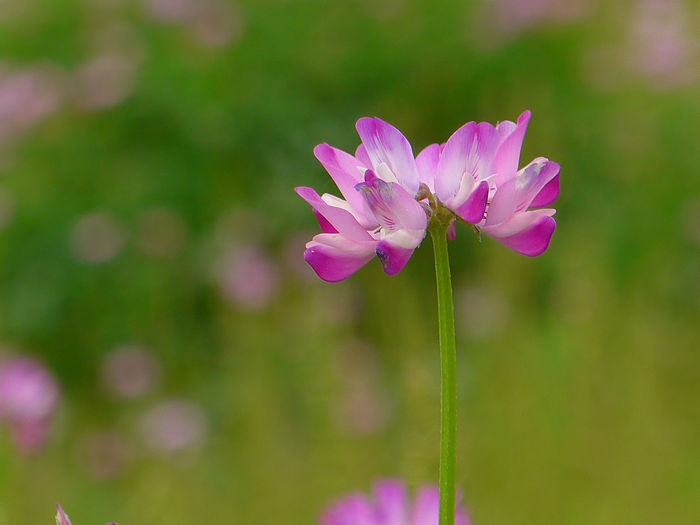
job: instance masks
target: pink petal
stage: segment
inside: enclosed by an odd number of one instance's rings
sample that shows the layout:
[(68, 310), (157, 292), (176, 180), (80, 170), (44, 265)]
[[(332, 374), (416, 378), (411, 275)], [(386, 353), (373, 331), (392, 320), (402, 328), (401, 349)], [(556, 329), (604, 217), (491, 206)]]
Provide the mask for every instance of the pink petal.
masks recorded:
[[(412, 520), (409, 525), (437, 525), (439, 518), (439, 492), (437, 487), (431, 486), (427, 486), (421, 488), (417, 493), (414, 502)], [(465, 510), (456, 502), (455, 511), (455, 525), (470, 525), (470, 521)]]
[(408, 248), (399, 243), (393, 242), (390, 238), (386, 238), (378, 243), (375, 251), (382, 265), (383, 270), (387, 275), (392, 276), (398, 274), (404, 267), (416, 248)]
[(529, 205), (529, 208), (538, 208), (551, 205), (558, 197), (560, 189), (559, 184), (559, 166), (552, 162), (551, 164), (556, 165), (556, 173), (542, 188)]
[(366, 203), (380, 225), (388, 231), (395, 231), (401, 229), (424, 230), (427, 226), (427, 216), (422, 206), (399, 184), (386, 182), (376, 176), (372, 171), (368, 170), (365, 174), (365, 182), (356, 185), (357, 191), (363, 195)]
[(323, 513), (320, 519), (321, 525), (376, 525), (375, 515), (374, 510), (367, 497), (362, 494), (352, 494), (342, 500), (337, 502)]
[(415, 160), (419, 174), (420, 182), (426, 184), (433, 192), (441, 148), (439, 144), (433, 144), (428, 146), (419, 153)]
[(384, 525), (405, 525), (408, 520), (408, 500), (406, 488), (402, 482), (395, 480), (384, 480), (375, 484), (373, 492), (375, 497), (378, 522)]
[(437, 487), (429, 486), (420, 488), (416, 495), (414, 500), (412, 521), (410, 525), (437, 525), (439, 517), (439, 492)]
[(484, 232), (495, 240), (520, 254), (532, 257), (540, 255), (547, 249), (556, 226), (556, 222), (551, 216), (555, 210), (538, 210), (534, 211), (522, 212), (515, 215), (510, 221), (490, 229), (485, 227)]
[(372, 165), (365, 165), (362, 161), (343, 151), (332, 147), (325, 143), (316, 146), (313, 153), (329, 174), (337, 186), (344, 198), (350, 203), (351, 207), (361, 213), (363, 209), (361, 198), (353, 188), (357, 183), (362, 182), (364, 171)]
[[(457, 207), (461, 206), (466, 198), (472, 192), (474, 185), (492, 175), (492, 166), (493, 158), (498, 141), (495, 128), (491, 124), (484, 122), (477, 124), (470, 122), (458, 129), (448, 140), (440, 157), (436, 177), (436, 189), (438, 197), (441, 201)], [(457, 198), (457, 202), (450, 202)]]
[(352, 214), (345, 210), (328, 204), (311, 188), (307, 187), (298, 187), (294, 190), (319, 214), (326, 219), (328, 225), (324, 224), (320, 225), (330, 232), (329, 226), (351, 239), (358, 241), (363, 241), (372, 240), (372, 238), (366, 230), (360, 225)]
[(316, 209), (312, 210), (323, 233), (338, 233), (338, 230), (320, 213)]
[[(508, 178), (518, 171), (520, 154), (524, 137), (531, 115), (531, 111), (527, 110), (518, 117), (516, 126), (512, 131), (501, 143), (495, 156), (494, 163), (495, 172), (499, 174), (499, 178), (496, 183), (501, 182), (501, 177)], [(505, 129), (511, 128), (508, 125)]]
[(366, 150), (365, 146), (361, 142), (360, 145), (356, 148), (355, 157), (360, 161), (368, 168), (372, 168), (372, 163)]
[(539, 196), (553, 179), (557, 178), (560, 169), (558, 164), (539, 157), (526, 166), (515, 176), (498, 187), (489, 206), (486, 224), (494, 225), (507, 220), (515, 213), (527, 210), (536, 199), (546, 202), (551, 198), (555, 198), (558, 191), (558, 181), (548, 188), (541, 198)]
[(472, 192), (467, 199), (464, 204), (457, 209), (456, 212), (461, 218), (470, 223), (477, 224), (483, 219), (486, 208), (489, 191), (489, 183), (483, 180)]
[(56, 524), (57, 525), (71, 525), (71, 522), (69, 518), (65, 513), (60, 504), (57, 504)]
[(363, 117), (357, 121), (356, 128), (369, 157), (375, 170), (383, 163), (387, 165), (401, 185), (405, 187), (410, 193), (415, 194), (418, 190), (420, 179), (411, 147), (409, 142), (398, 129), (378, 118)]
[(376, 241), (356, 242), (339, 234), (325, 233), (315, 236), (306, 246), (304, 258), (322, 280), (329, 282), (339, 282), (353, 274), (373, 258), (375, 251)]
[(465, 159), (467, 152), (467, 147), (472, 144), (476, 133), (476, 123), (472, 121), (465, 124), (454, 132), (442, 148), (442, 152), (440, 156), (435, 179), (435, 187), (437, 196), (441, 201), (446, 202), (454, 197), (459, 189), (464, 171)]

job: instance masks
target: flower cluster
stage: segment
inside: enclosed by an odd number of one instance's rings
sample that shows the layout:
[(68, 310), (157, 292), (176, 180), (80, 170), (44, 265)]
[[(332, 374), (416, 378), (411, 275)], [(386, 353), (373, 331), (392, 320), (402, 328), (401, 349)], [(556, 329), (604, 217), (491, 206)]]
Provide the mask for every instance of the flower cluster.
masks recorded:
[[(405, 485), (397, 480), (384, 480), (376, 483), (373, 488), (373, 499), (361, 493), (349, 495), (335, 503), (323, 512), (320, 519), (321, 525), (438, 525), (439, 513), (439, 495), (437, 486), (424, 486), (418, 490), (413, 501), (409, 499)], [(470, 521), (465, 510), (458, 505), (455, 511), (455, 525), (469, 525)]]
[(313, 209), (322, 231), (307, 243), (304, 256), (322, 280), (332, 282), (344, 280), (377, 255), (387, 275), (398, 274), (424, 238), (431, 221), (451, 221), (447, 236), (454, 237), (454, 220), (470, 223), (477, 231), (526, 256), (538, 256), (546, 250), (555, 228), (554, 209), (544, 208), (554, 202), (559, 192), (559, 165), (540, 156), (519, 170), (520, 151), (531, 113), (525, 110), (516, 122), (506, 121), (497, 124), (469, 122), (461, 127), (443, 144), (431, 144), (414, 157), (410, 143), (399, 130), (378, 118), (361, 118), (355, 126), (362, 142), (353, 155), (323, 143), (314, 148), (314, 154), (335, 182), (343, 198), (327, 194), (320, 196), (313, 188), (299, 187), (295, 190)]

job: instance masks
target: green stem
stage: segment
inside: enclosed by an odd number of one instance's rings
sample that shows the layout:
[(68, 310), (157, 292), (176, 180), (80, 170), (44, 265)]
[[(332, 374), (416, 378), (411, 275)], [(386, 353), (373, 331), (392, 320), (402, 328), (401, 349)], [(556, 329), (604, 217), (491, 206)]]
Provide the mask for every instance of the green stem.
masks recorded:
[(448, 225), (437, 222), (430, 227), (434, 250), (438, 304), (440, 357), (441, 363), (441, 422), (440, 445), (439, 490), (439, 525), (454, 525), (455, 506), (456, 422), (456, 353), (453, 298), (446, 233)]

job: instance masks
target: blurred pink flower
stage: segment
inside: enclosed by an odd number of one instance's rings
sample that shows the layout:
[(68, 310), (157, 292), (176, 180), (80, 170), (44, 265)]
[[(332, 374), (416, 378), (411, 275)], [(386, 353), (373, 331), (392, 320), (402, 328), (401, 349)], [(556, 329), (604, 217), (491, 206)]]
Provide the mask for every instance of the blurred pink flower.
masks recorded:
[(694, 74), (691, 64), (691, 56), (698, 51), (697, 41), (692, 39), (687, 21), (692, 18), (683, 3), (675, 0), (644, 0), (636, 4), (632, 19), (631, 36), (631, 61), (638, 72), (644, 76), (656, 81), (661, 85), (671, 86), (687, 82), (697, 77), (697, 67)]
[(503, 35), (510, 35), (518, 33), (536, 25), (552, 21), (564, 21), (580, 17), (587, 9), (590, 0), (494, 0), (483, 5), (487, 8), (481, 18), (485, 25)]
[(75, 73), (76, 102), (83, 108), (92, 110), (108, 108), (121, 102), (132, 92), (137, 72), (137, 61), (130, 55), (119, 53), (107, 53), (95, 57), (82, 64)]
[(107, 355), (103, 361), (101, 369), (101, 374), (104, 385), (109, 392), (117, 397), (134, 398), (144, 395), (153, 389), (160, 377), (161, 371), (159, 362), (147, 349), (134, 345), (118, 347)]
[[(409, 497), (404, 483), (398, 480), (383, 480), (376, 483), (373, 488), (373, 493), (371, 498), (361, 493), (350, 494), (332, 505), (321, 514), (320, 525), (438, 525), (439, 498), (437, 486), (424, 486), (418, 490), (412, 502)], [(469, 525), (470, 521), (465, 510), (458, 504), (456, 508), (455, 525)]]
[[(56, 525), (72, 525), (72, 524), (68, 516), (64, 511), (60, 505), (61, 504), (57, 504), (57, 513), (55, 519), (56, 521)], [(116, 523), (112, 522), (105, 525), (116, 525)]]
[(148, 10), (155, 19), (167, 23), (172, 23), (185, 21), (188, 17), (192, 8), (192, 0), (146, 0)]
[(187, 28), (196, 39), (203, 44), (212, 47), (222, 47), (240, 38), (243, 32), (244, 22), (243, 14), (240, 8), (236, 3), (217, 0), (147, 0), (147, 8), (153, 18), (163, 23), (172, 24), (179, 24)]
[(170, 399), (159, 403), (147, 411), (141, 419), (141, 429), (143, 437), (151, 450), (160, 453), (173, 453), (193, 447), (202, 441), (206, 433), (206, 418), (200, 407), (191, 401), (179, 399)]
[(56, 111), (60, 105), (62, 96), (57, 72), (45, 67), (31, 67), (13, 71), (0, 67), (0, 142), (17, 136), (45, 117)]
[(262, 309), (269, 304), (278, 288), (280, 277), (276, 266), (270, 258), (259, 248), (252, 246), (243, 246), (230, 252), (219, 262), (217, 272), (220, 289), (226, 299), (244, 309), (253, 311)]
[(93, 212), (80, 217), (76, 223), (71, 234), (71, 246), (74, 256), (79, 260), (89, 263), (97, 264), (106, 262), (114, 258), (120, 252), (125, 240), (125, 234), (121, 227), (111, 215), (105, 212)]
[(0, 362), (0, 421), (6, 421), (10, 429), (16, 444), (20, 449), (26, 452), (34, 452), (44, 444), (51, 420), (58, 406), (60, 395), (58, 386), (52, 375), (42, 364), (35, 360), (27, 357), (16, 357)]

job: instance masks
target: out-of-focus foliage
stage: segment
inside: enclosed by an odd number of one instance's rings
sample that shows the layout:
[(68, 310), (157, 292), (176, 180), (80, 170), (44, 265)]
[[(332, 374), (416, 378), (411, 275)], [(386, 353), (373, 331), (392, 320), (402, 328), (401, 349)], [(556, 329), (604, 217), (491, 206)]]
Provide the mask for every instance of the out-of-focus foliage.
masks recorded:
[(528, 260), (461, 227), (451, 250), (457, 302), (459, 378), (458, 480), (476, 524), (543, 524), (692, 523), (698, 518), (700, 477), (698, 344), (700, 246), (699, 135), (697, 4), (675, 0), (626, 2), (575, 1), (247, 0), (0, 0), (0, 338), (6, 355), (29, 355), (46, 362), (64, 393), (45, 448), (34, 455), (19, 453), (5, 427), (0, 427), (0, 524), (48, 523), (59, 500), (77, 523), (161, 524), (166, 523), (311, 524), (323, 506), (347, 490), (366, 489), (376, 476), (401, 476), (412, 486), (437, 480), (439, 371), (431, 251), (427, 240), (402, 274), (388, 279), (374, 262), (344, 284), (324, 285), (302, 265), (303, 242), (317, 229), (307, 207), (291, 190), (297, 185), (333, 188), (310, 151), (321, 141), (352, 151), (358, 142), (352, 125), (360, 115), (379, 115), (404, 131), (417, 149), (447, 136), (465, 121), (513, 119), (525, 108), (534, 111), (522, 160), (544, 154), (562, 165), (557, 231), (547, 254)]

